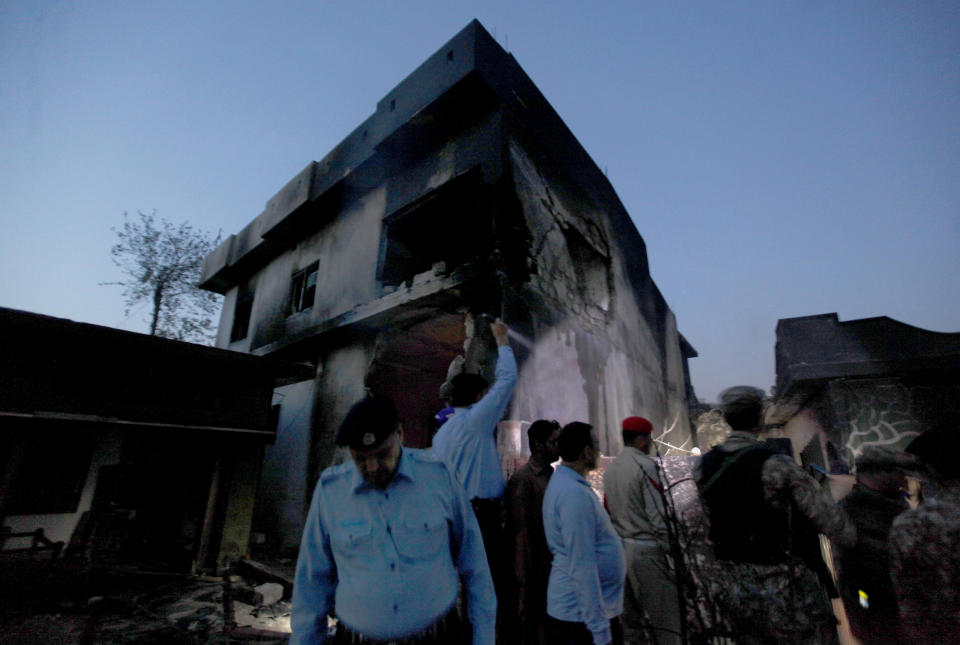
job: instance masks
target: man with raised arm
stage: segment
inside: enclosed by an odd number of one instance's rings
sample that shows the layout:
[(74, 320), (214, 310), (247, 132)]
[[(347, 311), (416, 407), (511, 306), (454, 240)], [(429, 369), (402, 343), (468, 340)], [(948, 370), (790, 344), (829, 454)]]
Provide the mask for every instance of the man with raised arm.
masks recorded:
[(487, 380), (478, 374), (464, 373), (456, 375), (451, 381), (450, 401), (455, 411), (440, 428), (433, 439), (432, 447), (434, 454), (444, 461), (464, 489), (473, 508), (482, 533), (490, 567), (496, 580), (501, 564), (500, 556), (502, 504), (505, 483), (497, 447), (496, 429), (512, 396), (517, 379), (517, 364), (508, 340), (509, 327), (498, 319), (490, 325), (498, 350), (494, 385), (488, 388)]

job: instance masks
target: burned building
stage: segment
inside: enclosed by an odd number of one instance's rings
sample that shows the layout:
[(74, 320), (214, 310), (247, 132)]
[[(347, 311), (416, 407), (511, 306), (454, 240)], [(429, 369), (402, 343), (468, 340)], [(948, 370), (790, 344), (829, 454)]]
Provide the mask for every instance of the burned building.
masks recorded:
[(397, 400), (408, 446), (429, 447), (442, 384), (457, 369), (485, 372), (493, 366), (492, 338), (480, 314), (500, 316), (512, 327), (520, 370), (519, 381), (499, 438), (507, 474), (525, 449), (523, 427), (534, 419), (587, 420), (599, 428), (602, 452), (615, 455), (620, 448), (619, 420), (638, 413), (653, 420), (662, 450), (692, 448), (688, 406), (692, 398), (686, 360), (697, 354), (678, 331), (676, 320), (650, 275), (644, 241), (607, 179), (511, 55), (474, 20), (379, 101), (375, 111), (322, 160), (310, 163), (268, 202), (264, 211), (206, 259), (202, 287), (225, 295), (217, 346), (260, 355), (315, 362), (319, 367), (314, 382), (281, 389), (280, 433), (265, 463), (261, 528), (290, 546), (297, 544), (305, 506), (319, 471), (335, 458), (334, 434), (348, 407), (371, 389)]
[(313, 377), (313, 367), (0, 307), (0, 344), (4, 356), (0, 369), (0, 562), (35, 546), (53, 546), (71, 559), (109, 565), (133, 565), (155, 571), (214, 570), (246, 554), (264, 446), (273, 439), (275, 428), (272, 400), (275, 387)]
[(920, 433), (938, 424), (955, 423), (960, 414), (960, 333), (940, 333), (917, 328), (886, 317), (840, 321), (835, 313), (779, 320), (776, 333), (776, 398), (768, 420), (783, 427), (783, 432), (792, 439), (796, 451), (802, 451), (804, 463), (816, 463), (831, 472), (846, 472), (852, 469), (855, 458), (866, 445), (880, 445), (902, 450)]

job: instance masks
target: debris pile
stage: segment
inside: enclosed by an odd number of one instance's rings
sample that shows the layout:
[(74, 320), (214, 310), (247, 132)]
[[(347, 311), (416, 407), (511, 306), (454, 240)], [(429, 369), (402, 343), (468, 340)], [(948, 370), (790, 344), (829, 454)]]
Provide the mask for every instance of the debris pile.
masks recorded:
[[(102, 645), (180, 643), (187, 645), (214, 645), (240, 643), (282, 644), (288, 641), (290, 630), (290, 582), (281, 575), (258, 566), (232, 568), (230, 574), (219, 577), (145, 573), (141, 571), (72, 570), (59, 572), (61, 580), (69, 580), (44, 596), (34, 593), (32, 602), (3, 610), (0, 620), (0, 645), (11, 643), (26, 644)], [(262, 580), (272, 576), (286, 582)]]

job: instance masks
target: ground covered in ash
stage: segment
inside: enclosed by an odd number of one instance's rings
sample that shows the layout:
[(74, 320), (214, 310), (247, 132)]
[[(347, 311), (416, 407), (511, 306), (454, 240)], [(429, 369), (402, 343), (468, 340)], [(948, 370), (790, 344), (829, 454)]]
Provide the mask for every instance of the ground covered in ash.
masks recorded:
[(199, 576), (114, 568), (98, 568), (52, 561), (2, 562), (0, 573), (4, 581), (0, 595), (0, 645), (81, 645), (164, 644), (205, 645), (239, 643), (279, 644), (288, 642), (290, 628), (289, 587), (235, 574), (222, 577)]

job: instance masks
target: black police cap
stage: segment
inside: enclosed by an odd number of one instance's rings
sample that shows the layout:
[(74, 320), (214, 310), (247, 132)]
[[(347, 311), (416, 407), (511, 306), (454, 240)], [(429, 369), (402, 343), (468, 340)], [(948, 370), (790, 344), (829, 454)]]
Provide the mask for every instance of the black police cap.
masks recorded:
[(396, 408), (392, 400), (383, 396), (375, 395), (366, 397), (352, 406), (339, 428), (336, 438), (336, 443), (341, 446), (347, 446), (355, 450), (370, 450), (378, 446), (396, 430), (398, 417)]

